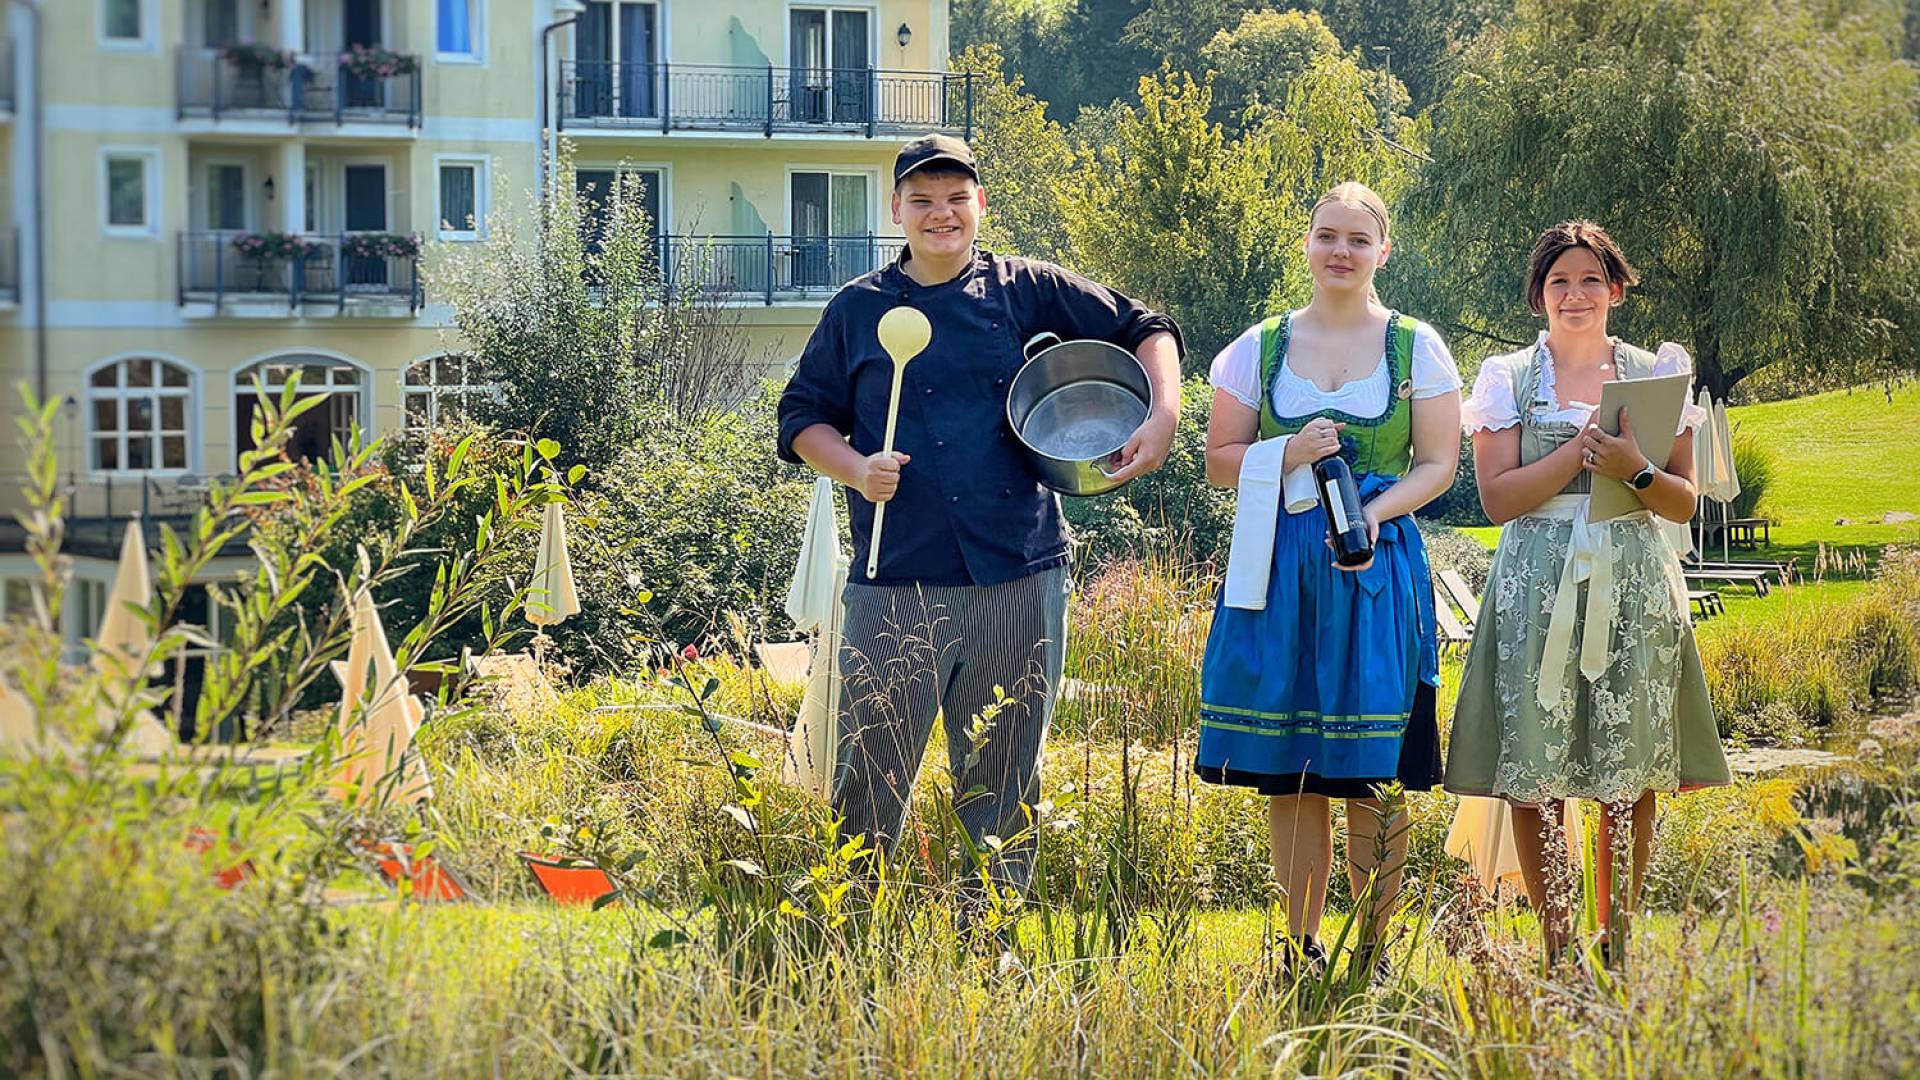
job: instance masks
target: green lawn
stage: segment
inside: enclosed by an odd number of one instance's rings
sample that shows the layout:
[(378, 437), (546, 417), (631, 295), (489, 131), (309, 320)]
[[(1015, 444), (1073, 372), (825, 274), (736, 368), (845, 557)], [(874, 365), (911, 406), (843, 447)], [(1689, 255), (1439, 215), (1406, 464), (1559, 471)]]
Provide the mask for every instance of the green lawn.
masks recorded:
[[(1773, 521), (1771, 546), (1760, 552), (1733, 552), (1735, 558), (1800, 559), (1803, 569), (1812, 570), (1821, 544), (1832, 550), (1865, 552), (1871, 558), (1889, 543), (1920, 542), (1920, 524), (1882, 524), (1884, 514), (1902, 511), (1920, 514), (1920, 383), (1910, 383), (1888, 392), (1881, 387), (1864, 387), (1733, 409), (1729, 414), (1737, 435), (1751, 436), (1773, 455), (1773, 473), (1759, 512)], [(1462, 528), (1491, 549), (1497, 543), (1499, 527)], [(1745, 590), (1722, 589), (1732, 607)]]

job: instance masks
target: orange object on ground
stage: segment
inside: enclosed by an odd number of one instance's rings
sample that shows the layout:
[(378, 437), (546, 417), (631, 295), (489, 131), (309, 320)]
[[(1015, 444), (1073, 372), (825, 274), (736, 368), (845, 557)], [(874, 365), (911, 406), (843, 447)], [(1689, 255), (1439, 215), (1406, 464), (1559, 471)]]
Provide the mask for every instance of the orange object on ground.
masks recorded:
[(520, 856), (541, 889), (555, 901), (565, 904), (590, 904), (615, 891), (616, 886), (605, 872), (596, 866), (529, 852), (521, 852)]
[(415, 855), (413, 845), (398, 842), (376, 841), (355, 843), (356, 850), (369, 861), (387, 884), (397, 887), (403, 882), (411, 882), (411, 897), (424, 903), (461, 902), (471, 899), (469, 891), (450, 868), (430, 855)]
[[(215, 871), (212, 879), (219, 888), (231, 890), (257, 874), (250, 859), (242, 859), (232, 865)], [(205, 854), (214, 850), (218, 836), (210, 830), (201, 828), (192, 828), (182, 843), (186, 849), (197, 854)], [(236, 849), (230, 842), (225, 849), (230, 856)]]

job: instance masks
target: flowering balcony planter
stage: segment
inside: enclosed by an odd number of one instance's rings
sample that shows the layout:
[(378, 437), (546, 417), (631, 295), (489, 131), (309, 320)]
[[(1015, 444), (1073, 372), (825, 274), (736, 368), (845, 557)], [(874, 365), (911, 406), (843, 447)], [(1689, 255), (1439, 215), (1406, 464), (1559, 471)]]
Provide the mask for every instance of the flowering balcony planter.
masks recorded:
[(305, 235), (274, 232), (243, 233), (191, 232), (180, 235), (177, 269), (180, 305), (203, 316), (238, 312), (258, 316), (282, 304), (287, 315), (312, 315), (355, 308), (364, 312), (409, 316), (417, 312), (424, 301), (418, 268), (421, 245), (418, 236), (382, 232), (327, 235)]
[(421, 127), (421, 67), (417, 56), (376, 48), (360, 47), (322, 56), (305, 55), (258, 44), (234, 44), (215, 49), (184, 47), (178, 54), (178, 114), (183, 120), (204, 118), (216, 122), (229, 118), (253, 121), (278, 120), (294, 126), (328, 123), (345, 124), (403, 125), (409, 132)]

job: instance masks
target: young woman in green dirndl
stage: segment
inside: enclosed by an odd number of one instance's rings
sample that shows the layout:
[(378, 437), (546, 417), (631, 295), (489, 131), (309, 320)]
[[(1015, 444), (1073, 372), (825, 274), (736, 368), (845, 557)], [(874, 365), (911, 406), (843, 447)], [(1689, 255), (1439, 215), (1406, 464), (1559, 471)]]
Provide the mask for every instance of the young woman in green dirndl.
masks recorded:
[[(1614, 850), (1632, 840), (1626, 914), (1637, 904), (1650, 849), (1656, 792), (1728, 783), (1728, 773), (1687, 612), (1686, 584), (1661, 522), (1687, 522), (1694, 512), (1693, 433), (1704, 412), (1689, 403), (1667, 461), (1651, 462), (1640, 450), (1625, 412), (1616, 438), (1589, 421), (1605, 381), (1691, 373), (1686, 350), (1670, 342), (1652, 354), (1608, 336), (1608, 315), (1638, 278), (1610, 236), (1591, 221), (1569, 221), (1544, 231), (1531, 255), (1526, 300), (1548, 323), (1533, 346), (1486, 360), (1462, 411), (1464, 428), (1472, 435), (1479, 492), (1488, 517), (1503, 527), (1459, 691), (1443, 783), (1449, 792), (1505, 799), (1513, 812), (1513, 836), (1529, 898), (1541, 915), (1550, 957), (1568, 944), (1571, 881), (1560, 819), (1565, 800), (1588, 799), (1603, 804), (1595, 897), (1603, 925), (1610, 925)], [(1630, 483), (1644, 509), (1609, 521), (1588, 524), (1587, 500), (1595, 474)]]

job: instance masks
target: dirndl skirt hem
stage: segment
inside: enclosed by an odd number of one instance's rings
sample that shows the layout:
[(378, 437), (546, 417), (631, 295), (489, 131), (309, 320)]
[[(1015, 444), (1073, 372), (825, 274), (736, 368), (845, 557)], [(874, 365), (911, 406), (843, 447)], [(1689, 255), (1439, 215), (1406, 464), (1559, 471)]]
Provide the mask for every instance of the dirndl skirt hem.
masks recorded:
[(1196, 765), (1195, 773), (1203, 782), (1252, 788), (1262, 795), (1279, 796), (1306, 794), (1345, 799), (1374, 797), (1373, 786), (1397, 782), (1407, 791), (1430, 791), (1440, 784), (1443, 772), (1436, 712), (1436, 688), (1422, 681), (1417, 685), (1394, 776), (1365, 778), (1325, 777), (1309, 771), (1284, 774), (1253, 772), (1228, 767)]

